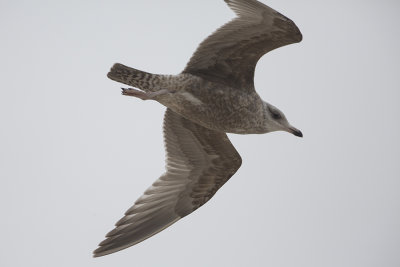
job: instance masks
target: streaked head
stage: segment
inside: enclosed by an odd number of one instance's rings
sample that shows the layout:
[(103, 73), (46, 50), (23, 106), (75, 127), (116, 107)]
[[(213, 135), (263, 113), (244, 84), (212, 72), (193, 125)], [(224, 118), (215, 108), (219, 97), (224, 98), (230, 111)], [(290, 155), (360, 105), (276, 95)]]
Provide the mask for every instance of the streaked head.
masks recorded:
[(264, 102), (264, 125), (266, 132), (281, 131), (285, 131), (291, 133), (296, 136), (300, 137), (304, 137), (301, 131), (294, 127), (290, 125), (290, 124), (283, 113), (283, 112), (274, 106), (266, 102)]

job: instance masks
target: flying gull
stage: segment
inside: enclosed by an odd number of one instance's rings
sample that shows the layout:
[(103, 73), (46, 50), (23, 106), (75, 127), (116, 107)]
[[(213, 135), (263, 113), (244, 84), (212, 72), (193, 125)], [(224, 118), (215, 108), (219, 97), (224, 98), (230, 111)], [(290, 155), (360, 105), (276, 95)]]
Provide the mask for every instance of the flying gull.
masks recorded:
[(136, 97), (145, 100), (155, 100), (167, 107), (164, 119), (164, 139), (166, 151), (166, 172), (152, 184), (116, 224), (115, 229), (108, 233), (105, 239), (94, 252), (94, 257), (110, 254), (136, 244), (158, 233), (205, 204), (217, 191), (239, 168), (242, 162), (241, 157), (229, 140), (226, 133), (247, 134), (260, 134), (275, 131), (286, 131), (302, 138), (301, 131), (290, 125), (284, 114), (277, 108), (261, 99), (254, 87), (254, 73), (257, 62), (266, 53), (274, 49), (302, 41), (302, 35), (294, 22), (271, 8), (255, 0), (224, 0), (238, 16), (220, 28), (201, 43), (182, 73), (175, 75), (160, 75), (148, 73), (119, 64), (113, 66), (107, 76), (113, 80), (136, 88), (121, 89), (123, 95)]

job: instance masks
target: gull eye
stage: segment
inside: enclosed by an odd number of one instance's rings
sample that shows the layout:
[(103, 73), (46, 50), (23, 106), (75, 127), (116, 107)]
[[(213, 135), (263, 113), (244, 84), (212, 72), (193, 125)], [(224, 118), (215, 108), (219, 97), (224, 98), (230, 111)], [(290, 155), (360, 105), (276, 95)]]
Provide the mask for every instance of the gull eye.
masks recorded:
[(272, 117), (274, 120), (278, 120), (282, 118), (282, 117), (279, 111), (278, 111), (274, 109), (269, 108), (270, 114), (271, 112)]
[(272, 115), (273, 119), (278, 120), (282, 118), (283, 117), (279, 114), (281, 113), (273, 112), (272, 111)]
[(278, 120), (282, 119), (282, 115), (280, 111), (276, 109), (272, 108), (268, 106), (269, 111), (271, 115), (274, 120)]

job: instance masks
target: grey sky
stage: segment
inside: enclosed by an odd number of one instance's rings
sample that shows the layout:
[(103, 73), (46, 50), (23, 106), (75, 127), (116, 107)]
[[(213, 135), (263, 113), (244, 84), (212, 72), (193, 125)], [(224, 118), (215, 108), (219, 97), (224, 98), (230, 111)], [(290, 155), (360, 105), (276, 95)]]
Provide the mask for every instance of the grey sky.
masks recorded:
[(398, 1), (290, 1), (266, 0), (262, 1), (295, 21), (304, 35), (303, 42), (276, 50), (264, 56), (258, 64), (255, 80), (257, 90), (264, 99), (284, 111), (290, 122), (303, 131), (305, 137), (300, 139), (284, 132), (247, 136), (229, 135), (244, 160), (241, 169), (205, 206), (161, 233), (138, 245), (109, 256), (93, 259), (90, 254), (123, 213), (164, 170), (164, 156), (161, 128), (164, 106), (121, 96), (118, 84), (107, 79), (106, 72), (116, 62), (154, 73), (180, 73), (200, 41), (235, 15), (222, 1), (164, 0), (132, 1), (0, 1), (0, 124), (0, 207), (3, 215), (0, 224), (0, 266), (7, 266), (245, 266), (370, 267), (377, 266), (394, 267), (400, 265), (400, 194), (399, 87), (400, 52)]

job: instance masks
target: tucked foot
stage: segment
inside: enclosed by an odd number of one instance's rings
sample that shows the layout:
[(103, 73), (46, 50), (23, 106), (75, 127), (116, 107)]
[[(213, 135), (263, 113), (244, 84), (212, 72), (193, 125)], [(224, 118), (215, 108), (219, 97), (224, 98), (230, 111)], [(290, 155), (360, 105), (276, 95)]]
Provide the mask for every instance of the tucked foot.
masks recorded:
[(165, 89), (160, 90), (156, 92), (144, 92), (136, 89), (130, 88), (121, 88), (122, 90), (122, 95), (131, 96), (139, 98), (143, 100), (154, 100), (155, 98), (155, 97), (170, 93), (171, 93), (169, 90)]
[(122, 90), (122, 95), (135, 97), (139, 98), (143, 100), (147, 100), (150, 99), (147, 93), (142, 91), (131, 88), (121, 88)]

